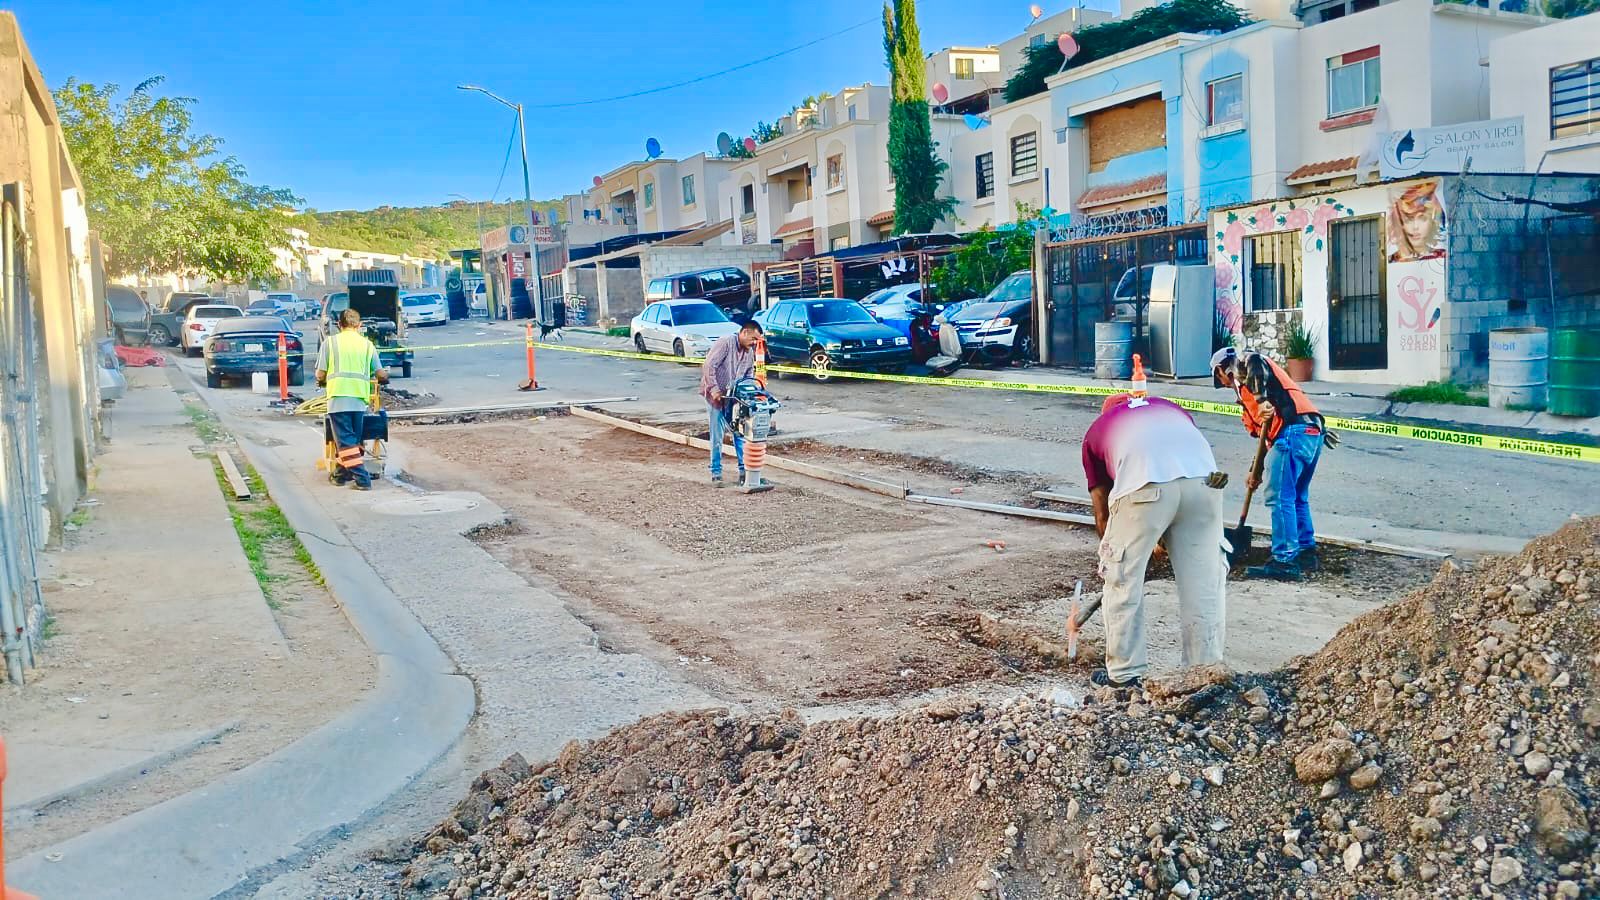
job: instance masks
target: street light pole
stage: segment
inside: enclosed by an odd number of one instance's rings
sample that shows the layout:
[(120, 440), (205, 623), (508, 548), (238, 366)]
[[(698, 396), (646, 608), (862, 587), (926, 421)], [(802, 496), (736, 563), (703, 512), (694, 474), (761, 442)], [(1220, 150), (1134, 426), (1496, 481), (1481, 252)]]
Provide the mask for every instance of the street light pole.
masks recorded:
[[(531, 186), (527, 152), (524, 109), (522, 104), (509, 101), (480, 86), (468, 84), (457, 85), (460, 90), (479, 92), (500, 103), (514, 110), (516, 114), (521, 150), (522, 171), (524, 184), (525, 218), (529, 229), (528, 238), (530, 249), (537, 248), (533, 238), (533, 210), (531, 198)], [(529, 293), (537, 300), (542, 301), (542, 280), (539, 275), (536, 257), (533, 261), (532, 277), (536, 287)]]
[(474, 204), (476, 208), (477, 214), (478, 234), (481, 242), (481, 236), (483, 232), (483, 218), (482, 201), (475, 201), (459, 193), (453, 193), (448, 195)]

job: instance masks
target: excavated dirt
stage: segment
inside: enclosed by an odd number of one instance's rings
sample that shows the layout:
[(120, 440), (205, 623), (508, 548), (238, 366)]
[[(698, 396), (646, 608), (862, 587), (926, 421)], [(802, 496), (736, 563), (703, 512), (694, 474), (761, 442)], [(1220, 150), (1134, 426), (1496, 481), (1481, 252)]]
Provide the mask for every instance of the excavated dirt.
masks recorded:
[(1600, 517), (1571, 524), (1513, 557), (1485, 561), (1469, 574), (1446, 563), (1431, 584), (1350, 623), (1322, 650), (1265, 675), (1196, 670), (1134, 692), (1102, 689), (1083, 697), (1065, 688), (994, 703), (949, 698), (887, 719), (844, 719), (806, 725), (793, 713), (738, 718), (719, 712), (662, 715), (564, 749), (556, 760), (529, 765), (517, 756), (485, 774), (449, 818), (427, 837), (404, 873), (412, 888), (451, 897), (793, 897), (1600, 897), (1600, 853), (1594, 838), (1600, 794), (1600, 600)]
[[(1079, 578), (1093, 597), (1096, 541), (1091, 530), (903, 502), (773, 470), (780, 487), (760, 496), (711, 487), (700, 452), (569, 417), (542, 421), (412, 430), (405, 437), (408, 472), (433, 486), (477, 490), (503, 506), (511, 522), (471, 535), (493, 556), (531, 581), (564, 597), (609, 649), (643, 653), (677, 669), (713, 694), (756, 708), (893, 697), (981, 681), (1017, 682), (1028, 676), (1063, 673), (1082, 680), (1095, 656), (1068, 667), (1062, 657), (1067, 598)], [(1243, 669), (1269, 669), (1322, 645), (1337, 629), (1381, 598), (1362, 596), (1358, 586), (1415, 585), (1428, 574), (1411, 561), (1369, 556), (1316, 584), (1293, 586), (1242, 582), (1230, 586), (1230, 651)], [(1149, 626), (1152, 660), (1158, 668), (1177, 664), (1176, 601), (1169, 573), (1158, 566), (1151, 572)], [(929, 479), (929, 490), (947, 491), (960, 483)], [(863, 475), (884, 476), (883, 470), (857, 464)], [(1088, 627), (1091, 644), (1099, 632), (1098, 616)], [(985, 544), (1005, 540), (1003, 553)]]

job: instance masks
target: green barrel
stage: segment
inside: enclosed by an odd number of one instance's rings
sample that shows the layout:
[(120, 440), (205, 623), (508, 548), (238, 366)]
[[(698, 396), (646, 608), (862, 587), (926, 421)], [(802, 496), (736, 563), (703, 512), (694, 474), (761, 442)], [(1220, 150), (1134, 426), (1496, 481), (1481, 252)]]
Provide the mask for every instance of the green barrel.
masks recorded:
[(1600, 416), (1600, 328), (1562, 328), (1553, 331), (1549, 364), (1548, 412), (1558, 415), (1584, 417)]

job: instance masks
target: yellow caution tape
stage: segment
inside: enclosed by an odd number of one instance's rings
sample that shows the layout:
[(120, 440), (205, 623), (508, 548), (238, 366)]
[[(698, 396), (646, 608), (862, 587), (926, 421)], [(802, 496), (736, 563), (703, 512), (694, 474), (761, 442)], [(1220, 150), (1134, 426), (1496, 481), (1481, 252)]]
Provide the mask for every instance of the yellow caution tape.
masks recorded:
[[(1587, 462), (1600, 462), (1600, 448), (1565, 443), (1499, 436), (1362, 419), (1328, 417), (1324, 420), (1330, 428), (1473, 448)], [(828, 377), (833, 378), (1079, 396), (1104, 396), (1125, 392), (1124, 388), (1090, 385), (1025, 382), (967, 378), (902, 375), (855, 371), (829, 370)], [(699, 365), (704, 358), (674, 356), (536, 342), (536, 349), (644, 361)], [(1231, 416), (1239, 416), (1239, 408), (1235, 404), (1177, 398), (1167, 398), (1189, 411)], [(442, 350), (527, 344), (525, 337), (492, 341), (422, 347), (382, 348), (386, 350)], [(769, 363), (765, 371), (805, 376), (815, 374), (810, 368)]]

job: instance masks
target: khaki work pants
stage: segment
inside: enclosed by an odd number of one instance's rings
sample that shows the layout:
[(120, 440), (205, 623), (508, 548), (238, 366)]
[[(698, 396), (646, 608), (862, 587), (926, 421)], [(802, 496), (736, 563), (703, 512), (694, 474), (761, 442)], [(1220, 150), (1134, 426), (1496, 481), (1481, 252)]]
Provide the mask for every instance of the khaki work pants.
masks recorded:
[(1146, 565), (1158, 540), (1164, 537), (1177, 584), (1183, 665), (1188, 666), (1222, 662), (1225, 642), (1225, 584), (1227, 565), (1223, 545), (1222, 491), (1207, 487), (1203, 478), (1185, 478), (1162, 484), (1150, 484), (1113, 502), (1106, 533), (1099, 552), (1104, 583), (1103, 612), (1105, 618), (1107, 671), (1113, 682), (1143, 675), (1148, 667), (1144, 607)]

